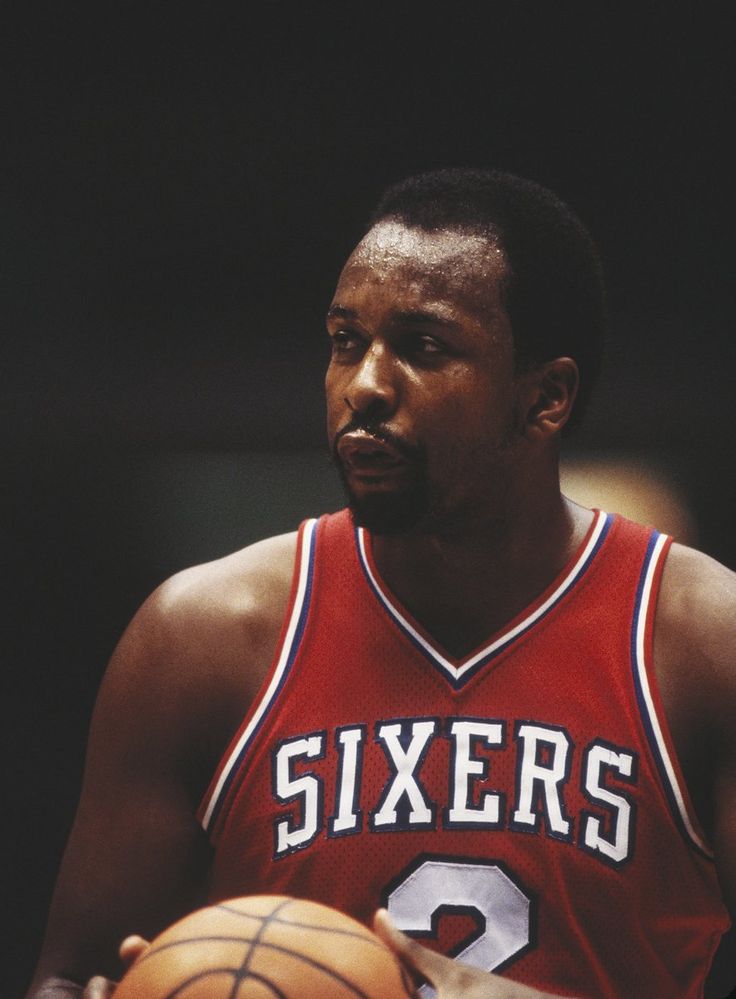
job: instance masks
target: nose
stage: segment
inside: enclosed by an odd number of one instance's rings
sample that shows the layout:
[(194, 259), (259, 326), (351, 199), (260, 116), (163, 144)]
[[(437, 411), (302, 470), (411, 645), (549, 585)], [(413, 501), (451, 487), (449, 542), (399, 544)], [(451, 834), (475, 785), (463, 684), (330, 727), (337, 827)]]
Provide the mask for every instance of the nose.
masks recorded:
[(365, 352), (353, 372), (349, 382), (346, 387), (345, 400), (352, 411), (366, 416), (382, 418), (394, 412), (398, 402), (399, 388), (395, 360), (385, 345), (374, 340)]

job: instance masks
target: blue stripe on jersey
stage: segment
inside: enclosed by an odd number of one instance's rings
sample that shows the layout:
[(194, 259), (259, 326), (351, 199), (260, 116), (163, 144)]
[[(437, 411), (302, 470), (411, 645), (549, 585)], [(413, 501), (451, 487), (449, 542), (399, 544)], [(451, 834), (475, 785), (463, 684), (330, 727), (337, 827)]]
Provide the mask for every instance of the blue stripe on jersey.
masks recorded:
[(598, 553), (609, 531), (614, 519), (612, 515), (600, 512), (594, 524), (591, 539), (593, 543), (582, 562), (576, 565), (551, 598), (504, 636), (492, 643), (487, 651), (482, 651), (455, 666), (417, 632), (393, 604), (389, 596), (385, 594), (372, 573), (362, 544), (361, 529), (355, 528), (355, 539), (360, 563), (369, 585), (381, 604), (401, 631), (409, 640), (450, 683), (456, 691), (465, 686), (473, 676), (551, 612), (582, 578)]
[[(280, 652), (279, 659), (271, 684), (276, 684), (268, 688), (243, 735), (242, 741), (235, 756), (228, 761), (202, 824), (206, 832), (213, 828), (236, 775), (240, 773), (241, 766), (254, 740), (260, 731), (271, 708), (278, 698), (288, 678), (302, 639), (310, 606), (314, 571), (317, 520), (310, 520), (304, 527), (303, 545), (307, 547), (306, 555), (302, 558), (300, 568), (300, 581), (304, 578), (303, 565), (306, 558), (306, 577), (300, 605), (296, 602), (292, 612), (292, 622), (296, 611), (298, 615), (290, 640), (287, 632), (285, 643)], [(297, 590), (297, 601), (299, 600), (299, 590)]]
[(639, 644), (645, 629), (651, 595), (653, 573), (656, 567), (657, 548), (665, 543), (665, 537), (654, 530), (648, 543), (637, 588), (630, 640), (631, 660), (635, 691), (640, 715), (673, 818), (683, 837), (703, 856), (711, 861), (713, 857), (692, 827), (683, 798), (656, 715), (653, 703), (650, 699), (648, 677), (644, 658), (645, 648)]

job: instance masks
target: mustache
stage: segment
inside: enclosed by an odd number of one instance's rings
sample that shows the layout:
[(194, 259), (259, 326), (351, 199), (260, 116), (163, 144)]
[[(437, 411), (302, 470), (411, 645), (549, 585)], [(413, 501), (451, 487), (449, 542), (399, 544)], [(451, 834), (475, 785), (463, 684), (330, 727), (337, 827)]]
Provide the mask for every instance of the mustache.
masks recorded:
[(409, 443), (401, 437), (394, 433), (379, 421), (370, 418), (358, 413), (354, 413), (349, 421), (336, 432), (332, 447), (333, 455), (337, 457), (337, 450), (340, 440), (347, 434), (358, 431), (367, 433), (379, 440), (391, 446), (396, 452), (409, 461), (415, 461), (423, 457), (425, 451), (418, 445)]

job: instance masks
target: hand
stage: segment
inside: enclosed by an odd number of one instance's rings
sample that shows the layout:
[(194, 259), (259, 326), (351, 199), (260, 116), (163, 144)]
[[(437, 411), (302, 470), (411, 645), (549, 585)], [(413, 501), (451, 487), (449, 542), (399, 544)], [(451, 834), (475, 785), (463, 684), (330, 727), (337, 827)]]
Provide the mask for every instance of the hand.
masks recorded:
[(404, 934), (395, 927), (385, 909), (379, 909), (375, 915), (373, 927), (378, 936), (393, 950), (411, 973), (417, 973), (426, 979), (436, 991), (438, 999), (552, 999), (551, 995), (451, 959), (421, 945)]
[[(126, 966), (126, 970), (138, 959), (149, 946), (149, 942), (137, 935), (125, 938), (119, 948), (119, 956)], [(82, 994), (82, 999), (112, 999), (117, 983), (100, 976), (95, 976), (87, 984)]]

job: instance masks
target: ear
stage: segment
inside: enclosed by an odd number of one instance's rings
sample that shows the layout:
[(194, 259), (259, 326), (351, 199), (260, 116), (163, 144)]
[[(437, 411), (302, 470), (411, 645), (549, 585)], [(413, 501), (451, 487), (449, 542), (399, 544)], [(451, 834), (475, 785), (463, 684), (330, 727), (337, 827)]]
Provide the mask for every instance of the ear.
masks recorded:
[(521, 376), (526, 436), (541, 438), (559, 434), (570, 416), (579, 385), (579, 374), (577, 364), (572, 358), (562, 357), (543, 363)]

